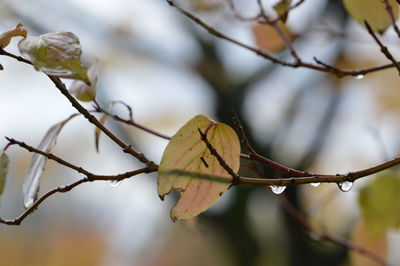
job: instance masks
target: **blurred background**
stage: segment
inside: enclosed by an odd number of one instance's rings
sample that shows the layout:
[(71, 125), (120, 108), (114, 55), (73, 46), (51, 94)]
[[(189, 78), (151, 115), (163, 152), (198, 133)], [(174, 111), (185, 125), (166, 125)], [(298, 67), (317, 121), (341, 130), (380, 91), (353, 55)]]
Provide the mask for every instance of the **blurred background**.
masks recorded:
[[(272, 64), (250, 52), (213, 37), (184, 17), (162, 0), (95, 0), (0, 0), (0, 34), (22, 22), (31, 36), (60, 31), (70, 31), (79, 36), (83, 51), (83, 60), (87, 65), (97, 57), (102, 63), (97, 99), (105, 107), (111, 100), (122, 100), (131, 105), (137, 122), (171, 136), (188, 120), (199, 113), (232, 125), (231, 109), (238, 113), (256, 150), (267, 157), (294, 168), (327, 174), (344, 173), (368, 167), (398, 155), (400, 126), (398, 113), (400, 105), (399, 77), (395, 70), (387, 70), (359, 77), (336, 78), (330, 75), (305, 69), (291, 69)], [(0, 226), (0, 265), (251, 265), (350, 265), (347, 249), (327, 243), (319, 243), (284, 211), (274, 195), (267, 188), (241, 187), (231, 189), (209, 210), (190, 222), (171, 222), (168, 212), (177, 199), (173, 194), (162, 203), (157, 194), (155, 175), (139, 175), (112, 187), (108, 182), (85, 183), (67, 194), (57, 194), (46, 201), (19, 226)], [(290, 14), (287, 23), (298, 52), (303, 59), (311, 62), (314, 56), (328, 63), (348, 68), (356, 68), (382, 64), (386, 62), (369, 35), (357, 24), (346, 16), (340, 0), (307, 0)], [(14, 138), (36, 146), (49, 127), (76, 112), (45, 76), (29, 66), (1, 56), (0, 62), (5, 68), (0, 73), (0, 135)], [(284, 194), (291, 203), (305, 214), (314, 225), (332, 234), (350, 238), (354, 226), (360, 218), (357, 198), (358, 190), (373, 177), (357, 181), (350, 192), (342, 193), (335, 184), (323, 184), (317, 188), (307, 185), (287, 188)], [(103, 135), (100, 140), (100, 153), (95, 152), (93, 126), (80, 117), (65, 126), (53, 151), (57, 155), (97, 174), (115, 174), (141, 167), (136, 161), (125, 154)], [(253, 23), (237, 20), (224, 0), (176, 1), (220, 31), (254, 47), (258, 37)], [(9, 219), (14, 218), (23, 211), (22, 186), (31, 155), (26, 151), (13, 146), (8, 152), (11, 160), (10, 170), (0, 205), (0, 217)], [(109, 120), (107, 124), (111, 130), (158, 163), (167, 141)], [(39, 191), (43, 193), (57, 186), (73, 182), (82, 176), (48, 160)], [(242, 162), (243, 175), (281, 176), (272, 169)], [(389, 235), (389, 262), (399, 262), (400, 233), (392, 230)], [(235, 0), (238, 9), (245, 17), (257, 14), (257, 1)], [(390, 28), (382, 37), (395, 56), (400, 56), (399, 41)], [(18, 54), (16, 37), (5, 50)], [(286, 50), (276, 52), (281, 58), (290, 60), (290, 54)], [(268, 13), (277, 1), (264, 1)], [(126, 117), (126, 110), (116, 106), (113, 111)], [(0, 137), (0, 148), (8, 143)]]

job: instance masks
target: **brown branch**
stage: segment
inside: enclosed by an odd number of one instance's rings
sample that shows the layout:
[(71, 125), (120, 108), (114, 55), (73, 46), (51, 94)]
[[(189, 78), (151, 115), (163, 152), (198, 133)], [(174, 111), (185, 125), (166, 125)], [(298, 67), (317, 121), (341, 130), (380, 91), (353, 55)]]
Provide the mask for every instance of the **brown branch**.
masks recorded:
[(96, 108), (98, 112), (100, 112), (104, 113), (108, 115), (115, 120), (140, 129), (148, 133), (170, 141), (171, 137), (142, 125), (134, 121), (133, 116), (132, 108), (127, 104), (121, 101), (116, 101), (116, 103), (119, 103), (124, 105), (128, 110), (129, 114), (129, 118), (125, 119), (106, 110), (100, 106), (101, 105), (96, 104)]
[(329, 68), (327, 64), (322, 64), (318, 62), (316, 64), (300, 61), (291, 62), (285, 61), (273, 56), (265, 51), (265, 50), (254, 47), (241, 42), (226, 35), (210, 26), (200, 19), (187, 11), (181, 8), (172, 0), (166, 0), (168, 4), (178, 10), (178, 11), (196, 24), (204, 29), (217, 38), (225, 40), (238, 46), (248, 50), (272, 62), (273, 63), (288, 67), (297, 68), (301, 67), (317, 71), (334, 74), (338, 77), (365, 75), (374, 72), (390, 68), (395, 67), (395, 63), (385, 64), (381, 65), (367, 68), (357, 69), (343, 69), (329, 66)]
[[(158, 168), (158, 165), (151, 161), (143, 154), (135, 150), (132, 146), (125, 143), (102, 124), (98, 121), (96, 117), (94, 116), (86, 109), (71, 95), (63, 82), (57, 77), (46, 74), (51, 81), (53, 82), (56, 87), (69, 101), (75, 109), (85, 117), (88, 121), (96, 126), (114, 142), (123, 149), (124, 152), (128, 153), (139, 160), (141, 162), (145, 164), (149, 165), (150, 168)], [(32, 62), (21, 57), (8, 52), (0, 48), (0, 55), (4, 55), (15, 59), (22, 62), (32, 65)]]
[(151, 168), (148, 166), (140, 169), (119, 174), (115, 175), (100, 175), (94, 174), (86, 170), (81, 167), (75, 165), (64, 160), (51, 153), (47, 153), (43, 151), (37, 149), (23, 142), (10, 138), (6, 138), (9, 142), (6, 147), (8, 148), (13, 145), (17, 145), (27, 150), (44, 156), (49, 159), (54, 161), (79, 173), (85, 175), (85, 178), (79, 180), (68, 185), (58, 187), (46, 193), (34, 202), (32, 206), (27, 209), (18, 217), (12, 220), (6, 220), (0, 218), (0, 223), (11, 225), (18, 225), (29, 215), (46, 199), (52, 195), (56, 193), (63, 193), (67, 192), (71, 190), (75, 187), (81, 184), (86, 182), (101, 181), (120, 181), (142, 173), (148, 173), (157, 171), (157, 169)]
[(354, 243), (344, 238), (332, 235), (320, 230), (318, 230), (311, 225), (301, 212), (294, 207), (287, 199), (284, 195), (280, 195), (276, 197), (281, 205), (290, 216), (295, 220), (307, 231), (312, 234), (316, 236), (319, 241), (327, 241), (358, 253), (372, 260), (381, 265), (389, 265), (385, 260), (377, 255), (361, 246), (357, 245)]
[(101, 180), (117, 180), (119, 181), (143, 173), (147, 173), (150, 171), (149, 167), (145, 167), (124, 174), (113, 176), (100, 176), (92, 174), (91, 175), (65, 186), (60, 186), (54, 189), (49, 191), (39, 198), (28, 208), (19, 216), (17, 218), (10, 220), (0, 218), (0, 223), (10, 225), (20, 225), (23, 220), (27, 217), (44, 201), (51, 196), (56, 193), (63, 193), (71, 191), (74, 188), (82, 184), (87, 182), (91, 182)]
[(246, 146), (249, 151), (249, 153), (248, 157), (244, 157), (244, 155), (242, 158), (250, 160), (257, 161), (275, 169), (289, 175), (296, 176), (311, 176), (311, 174), (305, 171), (302, 171), (291, 168), (288, 167), (283, 165), (264, 157), (257, 153), (250, 143), (247, 137), (246, 136), (244, 129), (236, 113), (234, 111), (233, 113), (233, 121), (239, 133), (239, 137), (242, 143)]
[(232, 179), (232, 185), (236, 185), (238, 182), (240, 178), (240, 176), (233, 171), (233, 170), (225, 161), (219, 154), (217, 151), (211, 144), (208, 140), (206, 135), (210, 127), (209, 126), (206, 130), (206, 131), (204, 134), (199, 128), (198, 130), (200, 134), (201, 138), (201, 139), (206, 145), (212, 155), (216, 157), (220, 165), (231, 175)]
[(389, 2), (388, 0), (383, 0), (384, 3), (386, 7), (386, 10), (390, 18), (392, 25), (394, 29), (394, 30), (399, 38), (400, 38), (400, 31), (396, 23), (396, 19), (394, 15), (392, 7)]
[(381, 51), (386, 57), (388, 59), (392, 62), (398, 71), (400, 76), (400, 66), (399, 64), (394, 57), (390, 52), (388, 48), (384, 45), (383, 44), (378, 38), (367, 21), (364, 21), (365, 25), (367, 28), (368, 32), (373, 38), (380, 48)]

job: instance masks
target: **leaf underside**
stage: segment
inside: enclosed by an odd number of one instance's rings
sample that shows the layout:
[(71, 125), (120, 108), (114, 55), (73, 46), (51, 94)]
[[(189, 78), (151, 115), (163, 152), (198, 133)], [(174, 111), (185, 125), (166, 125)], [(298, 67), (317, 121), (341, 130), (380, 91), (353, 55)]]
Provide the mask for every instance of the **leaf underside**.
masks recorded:
[[(45, 164), (47, 159), (45, 156), (35, 153), (32, 157), (28, 168), (28, 172), (26, 176), (25, 181), (23, 185), (23, 190), (24, 204), (25, 208), (29, 208), (33, 204), (37, 198), (39, 190), (40, 178), (44, 170)], [(65, 124), (69, 121), (77, 115), (73, 115), (68, 118), (54, 125), (47, 131), (45, 135), (42, 139), (37, 149), (47, 153), (50, 152), (56, 143), (57, 138)]]

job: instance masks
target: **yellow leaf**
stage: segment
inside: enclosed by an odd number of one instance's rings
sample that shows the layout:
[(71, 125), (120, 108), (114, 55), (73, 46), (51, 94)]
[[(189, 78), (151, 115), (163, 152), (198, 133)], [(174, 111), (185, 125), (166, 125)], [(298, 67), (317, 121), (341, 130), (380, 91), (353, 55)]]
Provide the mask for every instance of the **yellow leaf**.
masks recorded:
[(0, 48), (4, 48), (9, 44), (12, 37), (21, 36), (25, 38), (27, 35), (27, 30), (23, 28), (23, 24), (19, 23), (14, 29), (7, 31), (0, 35)]
[(292, 1), (290, 0), (280, 0), (276, 5), (275, 3), (274, 8), (275, 10), (283, 21), (283, 22), (287, 22), (286, 21), (288, 14), (289, 9)]
[[(253, 33), (256, 40), (256, 43), (259, 48), (272, 52), (279, 52), (286, 49), (286, 43), (278, 33), (273, 26), (266, 24), (255, 24), (253, 27)], [(282, 21), (279, 21), (277, 25), (281, 30), (288, 38), (289, 40), (293, 40), (294, 36)]]
[[(353, 18), (363, 26), (366, 20), (370, 25), (373, 30), (382, 33), (392, 24), (389, 14), (386, 8), (385, 2), (381, 0), (344, 0), (344, 5), (347, 11), (350, 15)], [(392, 8), (392, 12), (396, 20), (399, 14), (399, 9), (398, 5), (395, 0), (389, 0), (389, 4)]]
[[(357, 245), (371, 252), (385, 261), (387, 255), (388, 249), (388, 243), (386, 234), (380, 235), (382, 236), (376, 237), (372, 236), (370, 229), (364, 222), (360, 222), (355, 228), (352, 235), (352, 242)], [(375, 266), (382, 265), (363, 254), (355, 252), (350, 249), (350, 257), (351, 265), (356, 266)]]
[(176, 205), (171, 212), (171, 217), (173, 221), (181, 219), (189, 219), (206, 210), (214, 204), (218, 199), (230, 186), (232, 178), (223, 167), (221, 167), (217, 159), (210, 152), (201, 138), (198, 129), (204, 132), (208, 127), (207, 139), (232, 169), (235, 173), (239, 170), (240, 158), (240, 143), (236, 134), (233, 129), (226, 125), (221, 123), (214, 123), (204, 116), (198, 115), (185, 124), (171, 139), (164, 151), (158, 172), (158, 194), (162, 198), (172, 190), (177, 189), (181, 191), (180, 198)]

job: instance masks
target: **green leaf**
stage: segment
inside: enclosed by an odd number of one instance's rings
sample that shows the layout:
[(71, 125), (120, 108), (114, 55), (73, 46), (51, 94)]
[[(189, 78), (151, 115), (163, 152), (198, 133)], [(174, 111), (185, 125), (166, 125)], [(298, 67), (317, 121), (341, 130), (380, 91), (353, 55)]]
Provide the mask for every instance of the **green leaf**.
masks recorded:
[[(47, 159), (45, 156), (35, 153), (32, 157), (29, 165), (28, 172), (26, 176), (25, 181), (23, 185), (23, 190), (24, 204), (25, 208), (29, 208), (36, 200), (38, 195), (39, 189), (40, 178), (44, 170), (45, 164)], [(65, 124), (73, 118), (77, 116), (77, 114), (73, 114), (68, 118), (54, 125), (47, 131), (45, 135), (42, 139), (37, 149), (47, 153), (50, 152), (56, 143), (57, 138)]]
[(3, 193), (6, 180), (7, 172), (8, 172), (9, 160), (8, 155), (7, 157), (6, 153), (2, 152), (0, 155), (0, 197)]
[(28, 37), (20, 41), (18, 45), (21, 54), (31, 60), (36, 70), (40, 70), (46, 73), (46, 74), (64, 78), (68, 78), (81, 80), (86, 83), (90, 84), (89, 78), (87, 74), (87, 69), (81, 65), (80, 58), (82, 52), (79, 40), (72, 32), (59, 32), (57, 33), (50, 33), (38, 36), (39, 37)]
[(285, 22), (287, 18), (289, 9), (292, 1), (290, 0), (280, 0), (280, 1), (273, 6), (273, 7), (281, 19)]
[(75, 80), (71, 85), (69, 89), (70, 93), (76, 96), (77, 99), (81, 101), (92, 101), (95, 99), (96, 95), (96, 88), (99, 72), (100, 65), (99, 60), (96, 59), (89, 68), (87, 73), (90, 82), (90, 86), (84, 82), (80, 80)]
[(240, 143), (234, 130), (225, 124), (212, 122), (204, 116), (198, 115), (185, 124), (171, 139), (164, 151), (158, 172), (158, 194), (162, 198), (172, 190), (177, 189), (181, 191), (180, 198), (176, 205), (171, 211), (171, 217), (173, 221), (181, 219), (189, 219), (206, 210), (214, 204), (218, 199), (230, 186), (232, 178), (223, 167), (221, 167), (217, 159), (210, 152), (201, 138), (198, 129), (204, 132), (208, 127), (207, 138), (211, 144), (235, 173), (238, 171), (240, 162)]
[(365, 222), (374, 236), (378, 236), (384, 233), (391, 228), (400, 228), (400, 178), (392, 173), (388, 173), (377, 177), (374, 181), (362, 188), (359, 195), (359, 201), (361, 212)]
[(23, 24), (21, 24), (19, 23), (14, 29), (7, 31), (0, 35), (0, 48), (5, 48), (10, 42), (11, 38), (18, 36), (26, 37), (27, 35), (27, 30), (23, 28)]
[[(387, 10), (384, 1), (380, 0), (344, 0), (344, 5), (347, 11), (350, 15), (353, 18), (363, 26), (365, 21), (369, 23), (371, 27), (374, 31), (382, 33), (392, 24), (389, 14)], [(396, 20), (399, 14), (399, 8), (396, 0), (389, 0), (389, 3), (392, 9), (393, 14)]]

